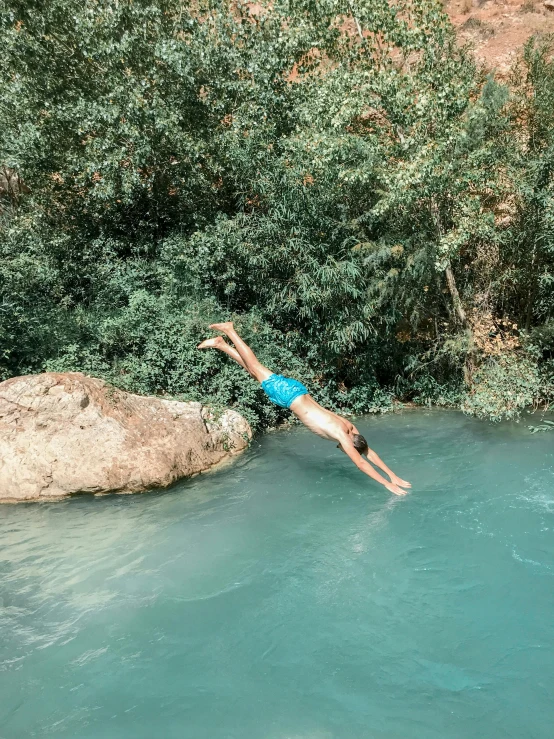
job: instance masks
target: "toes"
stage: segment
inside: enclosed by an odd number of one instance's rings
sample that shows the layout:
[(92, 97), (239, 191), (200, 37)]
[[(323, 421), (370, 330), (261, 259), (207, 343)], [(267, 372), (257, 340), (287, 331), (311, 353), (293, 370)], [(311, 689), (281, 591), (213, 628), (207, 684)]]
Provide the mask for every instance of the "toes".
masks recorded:
[(231, 322), (222, 322), (220, 323), (215, 323), (210, 325), (210, 329), (211, 328), (215, 330), (224, 331), (229, 330), (233, 328), (233, 323)]
[(224, 341), (223, 337), (219, 336), (218, 337), (212, 338), (205, 340), (198, 345), (197, 344), (197, 349), (219, 348)]

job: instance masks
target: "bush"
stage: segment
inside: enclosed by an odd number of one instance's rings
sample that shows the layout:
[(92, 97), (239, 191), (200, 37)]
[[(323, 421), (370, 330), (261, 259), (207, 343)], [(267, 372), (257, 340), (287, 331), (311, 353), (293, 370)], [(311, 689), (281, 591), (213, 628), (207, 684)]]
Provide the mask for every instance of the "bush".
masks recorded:
[(536, 361), (528, 357), (515, 355), (505, 355), (488, 359), (475, 374), (473, 384), (470, 391), (463, 400), (462, 405), (463, 411), (481, 418), (488, 418), (493, 421), (518, 418), (521, 411), (538, 400), (541, 388), (540, 377)]

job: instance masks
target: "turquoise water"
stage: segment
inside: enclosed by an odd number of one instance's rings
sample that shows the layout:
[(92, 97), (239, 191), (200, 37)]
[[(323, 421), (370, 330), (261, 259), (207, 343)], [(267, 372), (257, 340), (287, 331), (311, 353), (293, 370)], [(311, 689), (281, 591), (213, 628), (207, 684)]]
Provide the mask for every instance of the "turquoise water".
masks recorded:
[(301, 429), (267, 434), (231, 466), (176, 486), (169, 491), (132, 497), (79, 498), (56, 504), (0, 506), (0, 738), (55, 737), (78, 739), (501, 739), (550, 739), (554, 734), (554, 433), (530, 435), (524, 424), (491, 426), (454, 412), (415, 412), (361, 420), (358, 426), (394, 470), (414, 483), (411, 495), (396, 499), (364, 476), (334, 446)]

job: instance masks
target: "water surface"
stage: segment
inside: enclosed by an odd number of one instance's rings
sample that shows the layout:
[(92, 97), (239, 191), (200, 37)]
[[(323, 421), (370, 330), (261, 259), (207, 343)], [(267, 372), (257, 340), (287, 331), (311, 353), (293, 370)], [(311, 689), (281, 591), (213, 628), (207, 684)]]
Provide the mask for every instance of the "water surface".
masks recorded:
[(53, 504), (0, 506), (0, 738), (55, 737), (78, 739), (429, 739), (551, 739), (554, 720), (554, 433), (531, 435), (524, 424), (488, 425), (454, 412), (415, 412), (359, 420), (356, 424), (396, 473), (413, 481), (413, 493), (397, 499), (359, 472), (335, 447), (300, 428), (265, 435), (231, 466), (178, 485), (169, 491), (135, 496), (84, 497)]

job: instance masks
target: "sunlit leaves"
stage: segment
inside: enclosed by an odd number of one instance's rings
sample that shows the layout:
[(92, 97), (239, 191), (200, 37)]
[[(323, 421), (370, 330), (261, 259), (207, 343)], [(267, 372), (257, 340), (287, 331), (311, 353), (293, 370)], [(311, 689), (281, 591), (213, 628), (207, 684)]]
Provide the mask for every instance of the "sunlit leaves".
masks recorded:
[[(2, 376), (47, 367), (85, 369), (144, 392), (206, 393), (223, 403), (240, 402), (262, 425), (278, 418), (256, 391), (242, 385), (240, 370), (194, 349), (210, 318), (233, 314), (270, 364), (300, 376), (324, 402), (361, 412), (390, 397), (392, 390), (421, 402), (458, 402), (466, 384), (482, 379), (475, 413), (484, 409), (495, 377), (518, 384), (518, 370), (478, 374), (480, 363), (467, 326), (460, 326), (445, 270), (456, 282), (460, 303), (469, 317), (497, 313), (530, 330), (552, 319), (554, 274), (554, 74), (547, 41), (530, 43), (509, 87), (482, 73), (457, 41), (439, 0), (278, 0), (265, 4), (204, 0), (189, 4), (178, 0), (5, 0), (0, 20), (4, 46), (0, 66), (0, 162), (21, 175), (27, 191), (0, 200), (2, 237), (0, 327)], [(517, 368), (533, 357), (543, 398), (550, 397), (552, 340), (546, 331), (518, 347)], [(264, 347), (264, 342), (286, 347), (286, 353)], [(500, 405), (492, 403), (489, 415), (502, 415)]]

